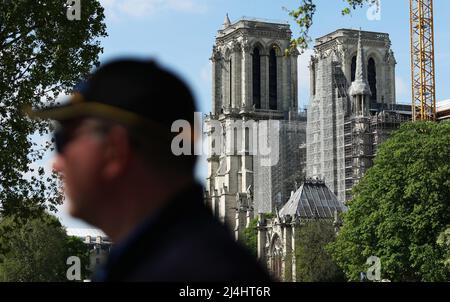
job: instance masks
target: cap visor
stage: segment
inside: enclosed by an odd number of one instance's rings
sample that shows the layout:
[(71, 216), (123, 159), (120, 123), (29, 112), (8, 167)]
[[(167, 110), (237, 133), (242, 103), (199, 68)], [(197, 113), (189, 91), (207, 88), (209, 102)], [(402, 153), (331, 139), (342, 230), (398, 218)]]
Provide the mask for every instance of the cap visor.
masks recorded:
[(89, 115), (89, 106), (85, 106), (88, 104), (83, 103), (73, 104), (68, 104), (57, 106), (50, 107), (40, 110), (34, 110), (29, 106), (23, 108), (24, 113), (31, 118), (36, 119), (51, 119), (60, 121), (67, 120), (84, 116)]

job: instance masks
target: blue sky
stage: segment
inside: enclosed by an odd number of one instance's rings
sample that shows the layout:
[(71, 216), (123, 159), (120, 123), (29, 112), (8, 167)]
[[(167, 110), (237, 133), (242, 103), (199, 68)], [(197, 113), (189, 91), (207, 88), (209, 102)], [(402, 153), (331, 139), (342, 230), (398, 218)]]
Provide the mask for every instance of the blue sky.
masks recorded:
[[(227, 12), (233, 22), (244, 16), (289, 21), (294, 35), (298, 31), (283, 7), (296, 8), (301, 0), (100, 0), (105, 9), (108, 36), (101, 41), (105, 51), (100, 58), (103, 63), (116, 57), (133, 56), (145, 58), (155, 58), (162, 64), (178, 73), (189, 83), (197, 99), (200, 111), (206, 113), (210, 111), (211, 81), (209, 60), (216, 33), (222, 24)], [(314, 39), (340, 28), (350, 28), (389, 33), (397, 62), (396, 72), (397, 102), (409, 103), (411, 98), (410, 79), (409, 24), (409, 0), (381, 0), (381, 17), (379, 21), (370, 21), (367, 17), (367, 7), (354, 12), (349, 16), (340, 16), (340, 10), (345, 6), (343, 0), (316, 0), (317, 12), (310, 34)], [(450, 0), (435, 0), (435, 41), (437, 100), (450, 99), (450, 87), (445, 84), (450, 71), (450, 53), (449, 49), (450, 37), (448, 14), (450, 10)], [(310, 50), (299, 58), (299, 99), (301, 108), (307, 106), (309, 97), (309, 77), (307, 68)], [(85, 225), (68, 217), (62, 208), (58, 215), (67, 227), (84, 227)], [(200, 169), (198, 175), (202, 178), (205, 173), (204, 169)], [(51, 160), (51, 154), (46, 157), (47, 162)]]

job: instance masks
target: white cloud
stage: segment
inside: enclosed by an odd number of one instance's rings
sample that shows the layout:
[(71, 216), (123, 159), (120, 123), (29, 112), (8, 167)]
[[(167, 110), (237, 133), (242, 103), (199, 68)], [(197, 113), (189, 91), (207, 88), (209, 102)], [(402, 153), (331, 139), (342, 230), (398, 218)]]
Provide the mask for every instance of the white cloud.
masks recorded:
[(110, 18), (116, 21), (125, 16), (138, 18), (151, 16), (164, 11), (173, 11), (187, 13), (195, 13), (193, 14), (204, 13), (207, 11), (207, 7), (204, 3), (200, 3), (199, 0), (101, 0), (101, 3), (105, 9), (105, 14)]

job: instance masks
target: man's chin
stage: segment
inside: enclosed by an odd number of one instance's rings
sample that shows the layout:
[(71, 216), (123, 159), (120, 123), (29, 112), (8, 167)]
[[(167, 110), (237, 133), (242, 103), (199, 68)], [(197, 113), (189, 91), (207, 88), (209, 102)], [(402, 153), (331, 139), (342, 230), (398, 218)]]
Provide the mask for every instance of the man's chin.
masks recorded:
[(78, 219), (82, 219), (83, 221), (83, 215), (81, 215), (80, 211), (72, 206), (71, 205), (68, 211), (69, 215), (74, 218)]
[(69, 215), (74, 218), (82, 220), (86, 222), (87, 222), (87, 219), (89, 219), (88, 215), (86, 215), (85, 211), (84, 211), (78, 207), (72, 204), (70, 204), (68, 211)]

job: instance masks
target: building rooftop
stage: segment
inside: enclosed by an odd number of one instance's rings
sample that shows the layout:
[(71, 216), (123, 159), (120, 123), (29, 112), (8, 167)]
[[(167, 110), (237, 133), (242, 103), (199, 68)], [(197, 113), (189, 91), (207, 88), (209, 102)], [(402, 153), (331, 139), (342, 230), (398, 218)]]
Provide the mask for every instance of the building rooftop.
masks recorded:
[(306, 219), (317, 218), (335, 218), (335, 212), (339, 213), (346, 211), (345, 205), (337, 199), (336, 195), (327, 187), (323, 181), (310, 179), (305, 181), (295, 193), (294, 192), (288, 201), (279, 212), (280, 217), (288, 215)]
[(70, 236), (80, 237), (84, 238), (88, 236), (91, 236), (92, 238), (99, 237), (107, 237), (107, 235), (100, 230), (99, 229), (87, 228), (67, 228), (66, 231), (67, 235)]
[(286, 21), (277, 20), (273, 20), (258, 18), (248, 17), (244, 16), (233, 22), (231, 22), (227, 15), (224, 22), (222, 29), (218, 31), (217, 37), (220, 38), (224, 37), (234, 32), (239, 29), (244, 30), (250, 30), (255, 29), (272, 31), (276, 31), (280, 33), (284, 37), (290, 37), (291, 33), (289, 23)]
[(450, 110), (450, 99), (446, 100), (440, 101), (438, 101), (436, 105), (437, 109), (437, 111), (439, 111)]
[(438, 102), (437, 102), (436, 106), (437, 116), (438, 120), (450, 120), (450, 98), (449, 100), (445, 100)]
[(341, 37), (349, 37), (357, 40), (360, 32), (362, 40), (376, 40), (384, 43), (390, 40), (388, 33), (375, 32), (367, 31), (352, 29), (338, 29), (338, 30), (318, 38), (315, 41), (317, 46), (323, 44)]

